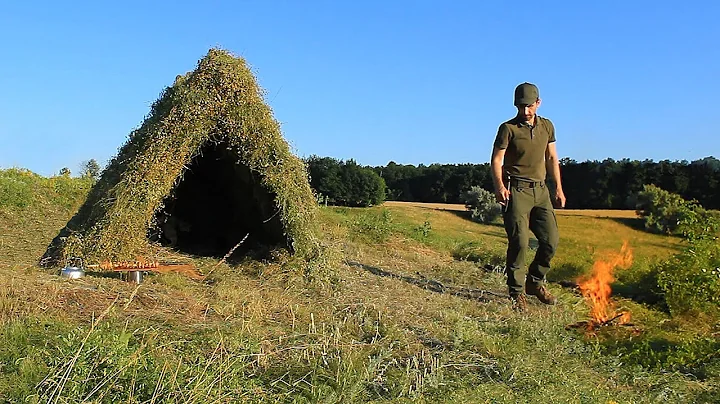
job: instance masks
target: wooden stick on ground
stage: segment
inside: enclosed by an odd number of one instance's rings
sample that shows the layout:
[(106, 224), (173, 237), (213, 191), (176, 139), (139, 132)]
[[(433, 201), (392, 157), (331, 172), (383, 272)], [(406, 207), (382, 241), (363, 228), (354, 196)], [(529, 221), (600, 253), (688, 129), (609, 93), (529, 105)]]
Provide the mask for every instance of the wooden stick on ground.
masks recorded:
[(229, 251), (218, 263), (214, 265), (210, 271), (206, 274), (206, 276), (213, 272), (216, 268), (225, 262), (234, 252), (237, 248), (245, 242), (249, 235), (249, 233), (247, 233), (240, 242), (239, 242), (232, 248)]
[(237, 243), (221, 260), (216, 266), (217, 266), (225, 262), (234, 252), (239, 246), (245, 242), (249, 235), (249, 233), (247, 233), (240, 242)]
[(191, 279), (200, 280), (204, 279), (203, 275), (199, 272), (195, 266), (191, 264), (162, 264), (158, 263), (150, 267), (141, 268), (136, 265), (126, 265), (119, 263), (111, 265), (110, 264), (92, 265), (87, 265), (86, 268), (102, 269), (106, 271), (115, 272), (145, 271), (159, 273), (168, 273), (172, 272), (181, 273), (191, 278)]
[(608, 325), (619, 318), (623, 316), (626, 313), (622, 313), (618, 314), (612, 318), (601, 323), (597, 326), (604, 326)]

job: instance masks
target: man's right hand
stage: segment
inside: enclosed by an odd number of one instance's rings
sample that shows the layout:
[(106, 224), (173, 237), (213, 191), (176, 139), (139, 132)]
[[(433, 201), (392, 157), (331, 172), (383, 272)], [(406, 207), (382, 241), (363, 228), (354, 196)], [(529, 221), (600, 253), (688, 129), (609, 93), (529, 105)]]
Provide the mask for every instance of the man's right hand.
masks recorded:
[(491, 170), (495, 192), (496, 201), (501, 204), (506, 208), (510, 197), (510, 192), (506, 187), (502, 179), (503, 175), (502, 167), (504, 162), (505, 150), (496, 146), (494, 146), (491, 158)]
[(504, 186), (500, 186), (502, 187), (497, 188), (495, 192), (496, 199), (498, 203), (502, 204), (506, 204), (509, 202), (510, 196), (510, 191)]

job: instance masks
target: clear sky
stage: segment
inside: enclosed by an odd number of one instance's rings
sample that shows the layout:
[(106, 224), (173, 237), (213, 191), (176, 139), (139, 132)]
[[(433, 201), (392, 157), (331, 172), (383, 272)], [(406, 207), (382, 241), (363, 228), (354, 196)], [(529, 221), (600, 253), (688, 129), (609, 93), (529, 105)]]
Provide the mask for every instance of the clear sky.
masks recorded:
[(112, 157), (149, 112), (150, 105), (178, 74), (190, 72), (211, 47), (220, 47), (245, 58), (251, 64), (287, 139), (299, 156), (319, 155), (358, 161), (362, 165), (456, 163), (487, 163), (497, 126), (514, 115), (512, 89), (524, 80), (538, 84), (543, 102), (538, 114), (551, 118), (556, 126), (559, 155), (580, 161), (608, 159), (694, 160), (711, 155), (720, 158), (720, 1), (564, 1), (502, 2), (496, 1), (276, 1), (246, 0), (241, 1), (2, 2), (0, 14), (0, 168), (19, 166), (49, 176), (65, 166), (77, 173), (81, 161), (94, 158), (103, 163)]

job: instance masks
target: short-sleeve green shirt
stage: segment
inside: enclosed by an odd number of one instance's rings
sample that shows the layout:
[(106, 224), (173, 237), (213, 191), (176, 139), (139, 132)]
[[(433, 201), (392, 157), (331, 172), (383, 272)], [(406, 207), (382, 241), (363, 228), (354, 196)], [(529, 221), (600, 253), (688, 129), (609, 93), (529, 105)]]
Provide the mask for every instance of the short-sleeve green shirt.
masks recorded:
[(511, 177), (530, 181), (544, 181), (546, 177), (545, 155), (548, 144), (556, 141), (554, 126), (550, 120), (536, 115), (536, 126), (531, 126), (517, 117), (503, 123), (499, 127), (494, 146), (500, 149), (506, 149), (503, 166), (503, 178)]

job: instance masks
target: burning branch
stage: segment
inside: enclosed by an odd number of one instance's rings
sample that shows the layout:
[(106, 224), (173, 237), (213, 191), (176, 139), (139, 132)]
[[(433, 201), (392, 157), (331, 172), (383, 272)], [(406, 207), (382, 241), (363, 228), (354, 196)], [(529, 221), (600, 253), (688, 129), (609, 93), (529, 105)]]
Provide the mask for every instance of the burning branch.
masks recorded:
[(587, 325), (591, 329), (610, 324), (615, 320), (620, 319), (620, 325), (630, 320), (629, 312), (614, 314), (613, 305), (610, 299), (611, 293), (611, 283), (615, 280), (613, 274), (614, 270), (618, 267), (626, 269), (632, 264), (633, 258), (632, 251), (629, 247), (627, 241), (625, 241), (619, 253), (609, 253), (606, 258), (597, 260), (593, 265), (592, 270), (592, 274), (590, 277), (581, 279), (578, 282), (579, 289), (591, 308), (591, 320)]
[[(605, 326), (610, 324), (614, 321), (618, 319), (620, 319), (628, 314), (630, 314), (626, 312), (622, 312), (607, 320), (600, 324), (599, 326)], [(621, 319), (621, 323), (623, 322)]]

